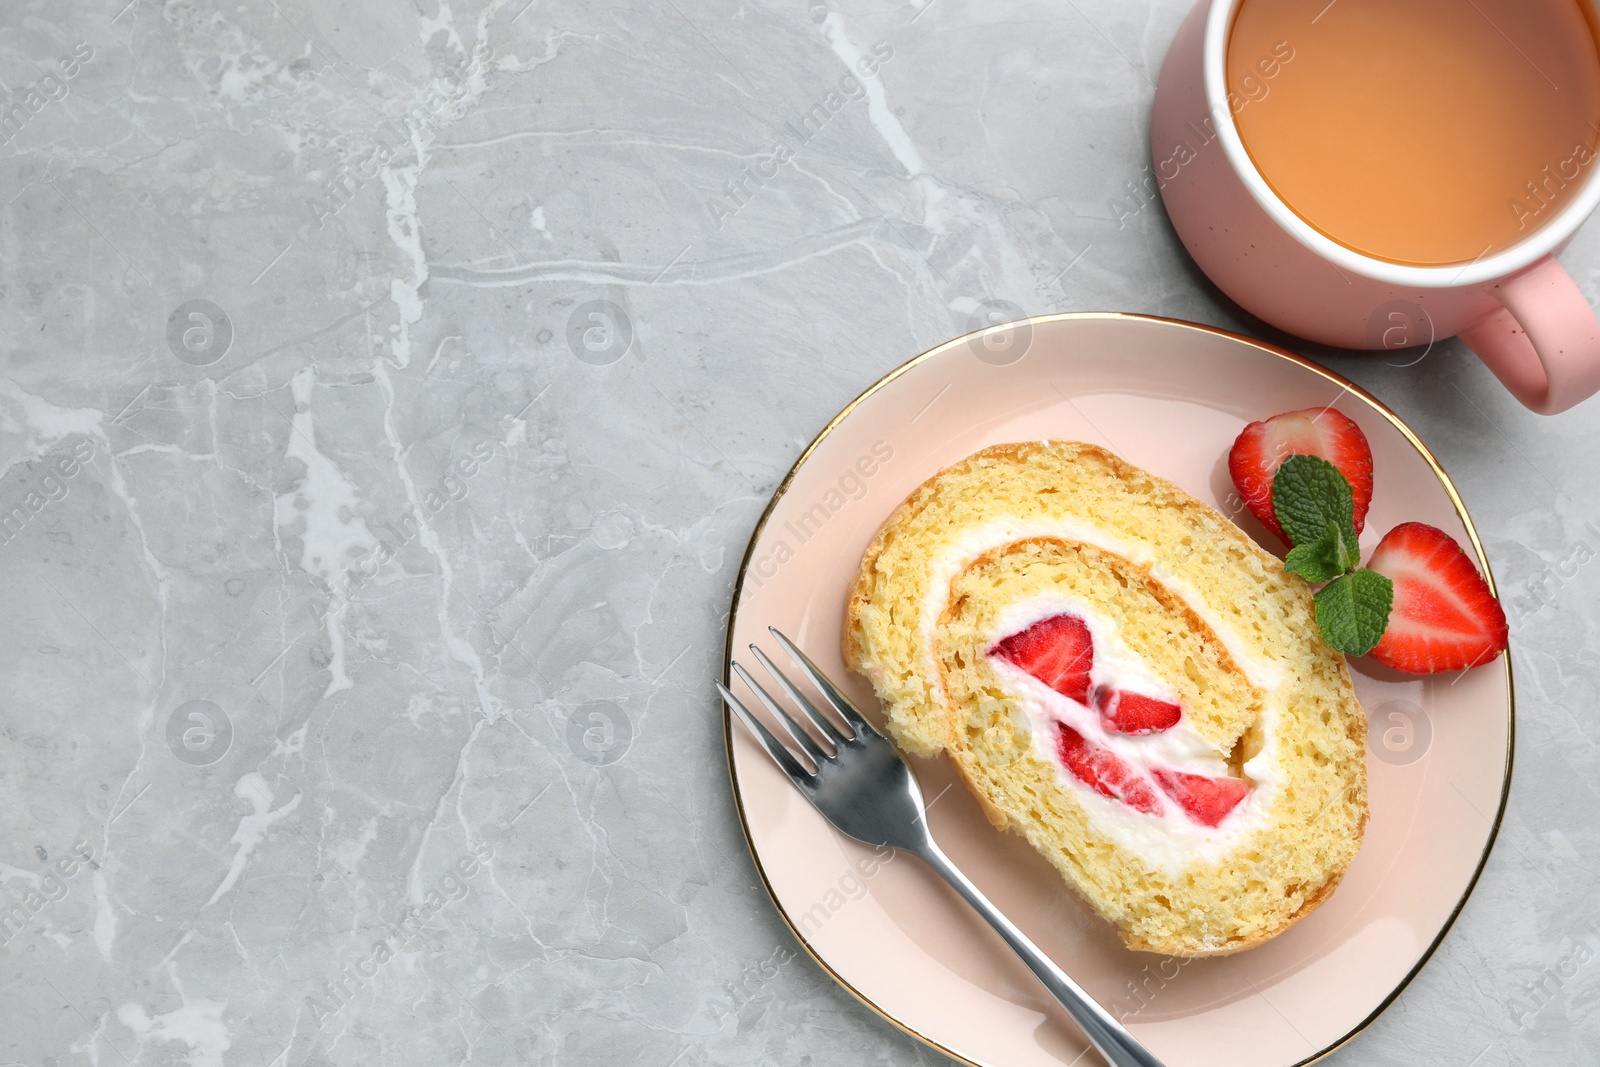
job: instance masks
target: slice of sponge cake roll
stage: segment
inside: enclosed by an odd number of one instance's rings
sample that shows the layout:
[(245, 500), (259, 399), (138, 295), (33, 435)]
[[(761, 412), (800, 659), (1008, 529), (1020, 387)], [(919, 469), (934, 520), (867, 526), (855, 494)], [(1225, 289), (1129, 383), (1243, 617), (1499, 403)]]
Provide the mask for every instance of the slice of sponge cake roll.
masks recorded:
[(1333, 890), (1358, 849), (1366, 818), (1365, 723), (1342, 657), (1322, 643), (1309, 587), (1215, 510), (1097, 446), (1057, 442), (994, 446), (942, 471), (910, 495), (873, 540), (849, 596), (844, 642), (846, 662), (872, 680), (899, 744), (919, 756), (946, 752), (996, 825), (1022, 833), (1135, 949), (1182, 955), (1225, 954), (1263, 942), (1310, 912)]

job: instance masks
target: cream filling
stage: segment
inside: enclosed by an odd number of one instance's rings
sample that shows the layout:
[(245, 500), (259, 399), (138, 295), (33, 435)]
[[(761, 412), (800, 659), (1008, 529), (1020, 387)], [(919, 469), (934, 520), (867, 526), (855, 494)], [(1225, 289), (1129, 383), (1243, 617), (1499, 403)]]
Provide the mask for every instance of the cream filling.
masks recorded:
[[(1018, 696), (1022, 696), (1035, 739), (1041, 739), (1051, 761), (1059, 763), (1054, 751), (1054, 731), (1046, 728), (1052, 722), (1066, 723), (1091, 742), (1100, 743), (1134, 766), (1159, 766), (1215, 778), (1229, 773), (1224, 757), (1182, 718), (1166, 731), (1134, 736), (1106, 730), (1097, 711), (1061, 694), (1001, 657), (991, 657), (990, 663)], [(1108, 686), (1179, 704), (1178, 696), (1122, 641), (1119, 624), (1083, 598), (1054, 593), (1009, 605), (988, 640), (989, 645), (1053, 616), (1065, 613), (1084, 619), (1094, 644), (1090, 687)], [(1168, 808), (1176, 810), (1175, 802), (1168, 802)]]
[[(1216, 865), (1244, 840), (1265, 826), (1284, 778), (1278, 752), (1281, 671), (1252, 655), (1191, 585), (1160, 566), (1150, 546), (1128, 541), (1074, 517), (1051, 520), (994, 520), (956, 539), (932, 560), (929, 585), (922, 604), (922, 635), (931, 679), (941, 677), (933, 657), (934, 635), (954, 577), (987, 551), (1022, 539), (1049, 537), (1085, 543), (1140, 563), (1208, 625), (1254, 685), (1265, 694), (1261, 750), (1241, 768), (1255, 787), (1216, 828), (1196, 824), (1152, 779), (1150, 785), (1163, 802), (1160, 815), (1143, 813), (1079, 780), (1063, 766), (1055, 747), (1056, 723), (1067, 723), (1092, 743), (1103, 744), (1141, 772), (1155, 766), (1213, 777), (1227, 775), (1226, 758), (1182, 720), (1165, 732), (1136, 736), (1107, 732), (1095, 711), (1057, 692), (1004, 660), (990, 659), (1024, 709), (1035, 755), (1056, 771), (1059, 786), (1081, 800), (1093, 829), (1151, 869), (1174, 877), (1193, 865)], [(1086, 599), (1055, 593), (1008, 606), (989, 638), (990, 644), (1051, 616), (1065, 611), (1084, 619), (1094, 641), (1093, 684), (1128, 689), (1177, 703), (1175, 695), (1121, 639), (1119, 624)], [(949, 698), (941, 689), (937, 698), (947, 706)]]

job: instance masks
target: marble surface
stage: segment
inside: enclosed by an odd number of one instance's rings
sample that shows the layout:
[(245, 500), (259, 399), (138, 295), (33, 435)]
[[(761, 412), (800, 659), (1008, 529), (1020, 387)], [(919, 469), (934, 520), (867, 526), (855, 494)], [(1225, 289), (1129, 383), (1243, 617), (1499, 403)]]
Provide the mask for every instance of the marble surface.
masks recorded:
[[(18, 110), (0, 130), (0, 589), (0, 883), (9, 917), (0, 948), (0, 1064), (314, 1067), (339, 1064), (944, 1064), (861, 1006), (802, 955), (769, 904), (738, 832), (713, 691), (733, 575), (756, 516), (803, 444), (849, 399), (889, 368), (956, 333), (989, 300), (1028, 311), (1130, 309), (1273, 335), (1219, 297), (1182, 255), (1160, 207), (1140, 194), (1152, 83), (1185, 6), (1174, 0), (940, 0), (909, 4), (466, 2), (28, 2), (0, 14), (0, 83)], [(1519, 724), (1517, 776), (1499, 848), (1444, 947), (1392, 1008), (1329, 1063), (1492, 1065), (1587, 1062), (1600, 1039), (1600, 902), (1596, 898), (1600, 548), (1599, 401), (1552, 419), (1524, 412), (1456, 342), (1415, 362), (1309, 351), (1390, 403), (1437, 451), (1474, 513), (1514, 617)], [(1586, 293), (1600, 300), (1600, 227), (1590, 226), (1563, 257)]]

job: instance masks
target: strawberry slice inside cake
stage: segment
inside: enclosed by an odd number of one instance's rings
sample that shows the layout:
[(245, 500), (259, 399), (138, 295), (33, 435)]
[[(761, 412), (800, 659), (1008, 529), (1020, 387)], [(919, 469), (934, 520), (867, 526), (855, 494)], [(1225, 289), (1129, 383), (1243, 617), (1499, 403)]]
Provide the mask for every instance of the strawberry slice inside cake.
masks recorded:
[(1210, 777), (1162, 768), (1153, 768), (1151, 774), (1167, 794), (1177, 801), (1189, 817), (1194, 821), (1208, 827), (1217, 827), (1248, 794), (1251, 788), (1248, 782), (1232, 777)]
[(1089, 628), (1082, 618), (1063, 613), (1045, 619), (998, 642), (991, 653), (1001, 657), (1068, 698), (1083, 703), (1089, 699), (1091, 673), (1093, 666), (1093, 643)]
[(1162, 812), (1161, 802), (1145, 777), (1105, 746), (1088, 741), (1078, 731), (1065, 724), (1058, 724), (1058, 754), (1063, 765), (1080, 781), (1090, 786), (1102, 795), (1116, 799), (1139, 811), (1154, 815)]
[(1137, 693), (1117, 689), (1107, 686), (1098, 686), (1093, 692), (1093, 704), (1107, 730), (1119, 733), (1137, 735), (1163, 731), (1177, 724), (1183, 712), (1178, 704)]

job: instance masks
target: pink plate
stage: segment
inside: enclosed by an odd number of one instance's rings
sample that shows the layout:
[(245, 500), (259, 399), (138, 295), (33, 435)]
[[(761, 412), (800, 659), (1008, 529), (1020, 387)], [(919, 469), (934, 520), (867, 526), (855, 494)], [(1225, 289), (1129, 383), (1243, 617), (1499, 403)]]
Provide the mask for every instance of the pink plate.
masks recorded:
[[(1101, 444), (1231, 514), (1252, 534), (1266, 536), (1231, 495), (1225, 454), (1244, 423), (1284, 411), (1331, 404), (1360, 424), (1373, 446), (1377, 484), (1362, 548), (1403, 520), (1427, 521), (1472, 547), (1486, 576), (1488, 565), (1464, 507), (1437, 461), (1395, 415), (1352, 384), (1287, 352), (1209, 327), (1131, 315), (1072, 314), (1040, 317), (951, 341), (908, 362), (871, 387), (823, 430), (780, 486), (751, 539), (735, 589), (727, 639), (730, 653), (756, 641), (779, 657), (764, 628), (782, 628), (869, 711), (877, 711), (869, 686), (843, 669), (839, 648), (845, 592), (867, 542), (901, 499), (938, 469), (990, 444), (1029, 439), (1076, 439)], [(1311, 1062), (1347, 1040), (1390, 1004), (1437, 946), (1469, 894), (1493, 843), (1510, 783), (1513, 725), (1509, 659), (1461, 674), (1417, 680), (1360, 660), (1353, 663), (1357, 693), (1369, 715), (1370, 820), (1361, 852), (1334, 896), (1310, 917), (1264, 946), (1225, 959), (1187, 960), (1129, 951), (1021, 838), (996, 833), (942, 759), (917, 762), (935, 836), (946, 851), (1003, 910), (1171, 1067), (1277, 1067)], [(902, 1029), (965, 1063), (1016, 1067), (1076, 1063), (1086, 1046), (1069, 1020), (987, 927), (915, 859), (878, 854), (834, 832), (725, 714), (730, 774), (747, 841), (778, 910), (810, 953), (847, 989)]]

